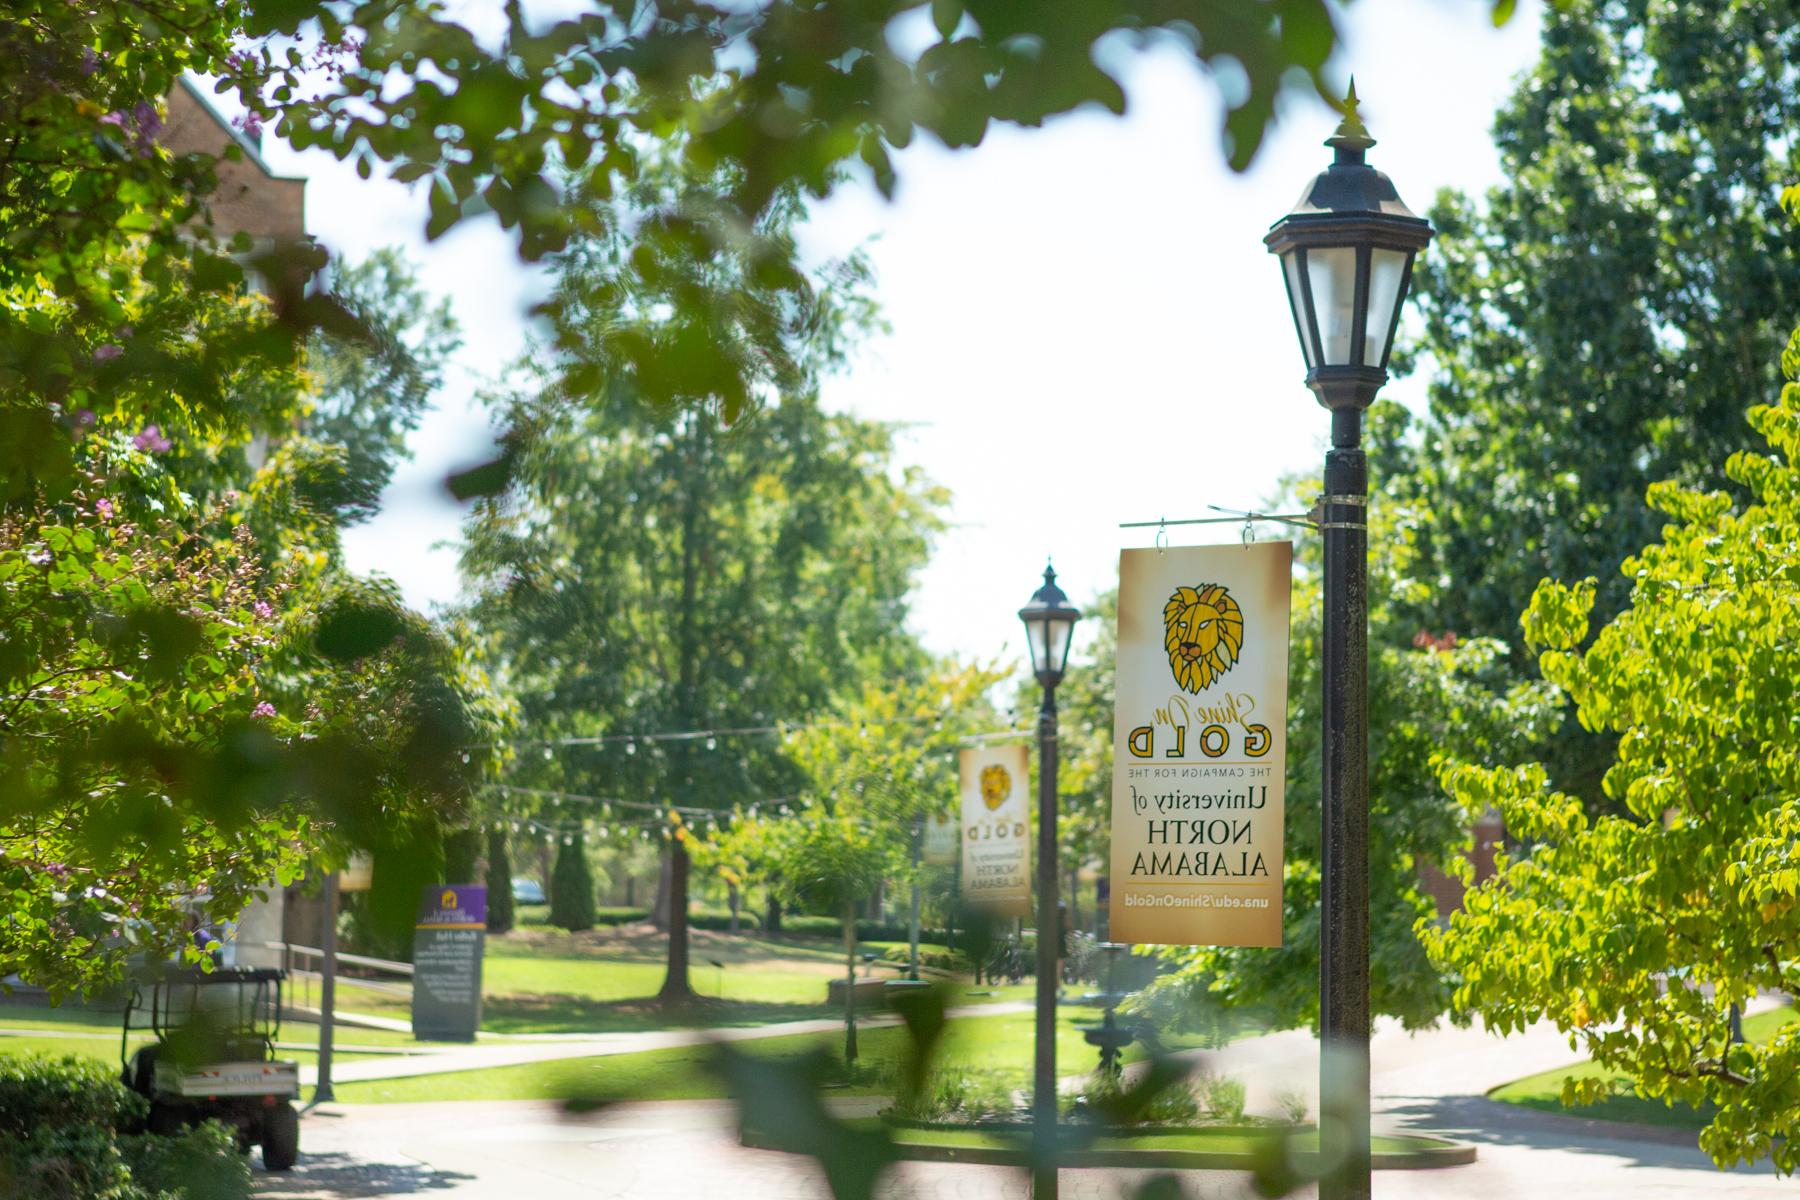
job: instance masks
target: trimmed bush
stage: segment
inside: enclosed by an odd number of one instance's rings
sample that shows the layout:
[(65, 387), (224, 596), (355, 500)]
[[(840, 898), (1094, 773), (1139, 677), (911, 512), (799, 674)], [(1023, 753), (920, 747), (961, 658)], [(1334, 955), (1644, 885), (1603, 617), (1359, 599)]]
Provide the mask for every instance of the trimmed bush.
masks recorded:
[[(801, 915), (784, 915), (781, 922), (781, 933), (788, 936), (828, 938), (841, 943), (843, 923), (836, 917)], [(894, 941), (907, 942), (910, 937), (910, 926), (903, 923), (858, 920), (856, 927), (858, 940), (890, 942)], [(921, 927), (921, 941), (941, 944), (952, 944), (950, 935), (944, 930)]]
[(213, 1121), (173, 1138), (132, 1133), (144, 1123), (148, 1108), (143, 1098), (125, 1088), (105, 1063), (85, 1058), (31, 1055), (0, 1058), (0, 1194), (11, 1200), (246, 1200), (252, 1176), (231, 1130)]
[(487, 916), (486, 929), (492, 933), (507, 933), (515, 926), (514, 900), (511, 884), (512, 869), (508, 836), (504, 830), (496, 829), (487, 833)]
[(445, 869), (443, 882), (451, 884), (472, 884), (479, 881), (478, 866), (481, 849), (481, 836), (479, 831), (471, 826), (447, 832), (443, 837)]
[(100, 1060), (71, 1056), (58, 1059), (40, 1055), (0, 1058), (0, 1137), (27, 1138), (47, 1128), (71, 1128), (88, 1124), (116, 1131), (142, 1122), (148, 1113), (144, 1099), (122, 1086), (115, 1072)]
[(552, 874), (550, 892), (550, 923), (573, 932), (585, 931), (594, 928), (596, 915), (594, 883), (587, 860), (583, 835), (578, 833), (566, 836), (560, 848)]

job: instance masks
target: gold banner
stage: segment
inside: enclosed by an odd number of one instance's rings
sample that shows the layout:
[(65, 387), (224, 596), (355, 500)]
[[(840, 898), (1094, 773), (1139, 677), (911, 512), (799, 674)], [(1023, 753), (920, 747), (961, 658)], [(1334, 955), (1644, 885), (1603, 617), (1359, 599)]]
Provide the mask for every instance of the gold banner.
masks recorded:
[(1120, 942), (1265, 947), (1281, 945), (1288, 638), (1292, 544), (1274, 543), (1122, 551), (1121, 555), (1115, 713), (1110, 916), (1110, 936)]
[(1028, 798), (1029, 764), (1025, 745), (964, 749), (960, 756), (960, 780), (962, 823), (962, 896), (969, 906), (997, 919), (1030, 916), (1030, 820)]

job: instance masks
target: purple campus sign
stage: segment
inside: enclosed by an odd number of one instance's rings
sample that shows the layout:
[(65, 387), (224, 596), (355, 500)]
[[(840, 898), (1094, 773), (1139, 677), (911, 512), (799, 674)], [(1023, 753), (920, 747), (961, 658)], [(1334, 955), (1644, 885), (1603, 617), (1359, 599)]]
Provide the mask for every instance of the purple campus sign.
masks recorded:
[(434, 885), (425, 889), (422, 897), (416, 929), (479, 927), (484, 927), (486, 920), (486, 887), (482, 885)]
[(481, 998), (481, 962), (485, 940), (486, 888), (482, 885), (436, 885), (424, 889), (414, 933), (412, 1024), (415, 1036), (422, 1040), (473, 1040), (480, 1024)]

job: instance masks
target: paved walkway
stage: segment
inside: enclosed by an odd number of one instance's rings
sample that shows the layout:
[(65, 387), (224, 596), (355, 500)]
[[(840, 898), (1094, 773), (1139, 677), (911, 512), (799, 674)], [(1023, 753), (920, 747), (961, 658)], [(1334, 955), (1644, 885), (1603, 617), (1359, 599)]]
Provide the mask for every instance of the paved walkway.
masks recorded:
[[(739, 1041), (785, 1036), (842, 1032), (843, 1019), (810, 1019), (753, 1026), (625, 1032), (540, 1041), (485, 1042), (434, 1050), (428, 1055), (334, 1062), (332, 1076), (334, 1084), (423, 1076), (698, 1045), (716, 1041)], [(1030, 1003), (1009, 1002), (950, 1009), (952, 1018), (992, 1016), (1031, 1011)], [(891, 1013), (858, 1019), (859, 1027), (872, 1028), (899, 1023)], [(304, 1066), (301, 1073), (303, 1087), (316, 1082), (316, 1067)]]
[[(733, 1105), (721, 1100), (620, 1105), (581, 1119), (568, 1119), (554, 1103), (526, 1102), (332, 1106), (309, 1115), (303, 1125), (301, 1169), (286, 1177), (258, 1174), (263, 1200), (351, 1200), (440, 1195), (453, 1200), (659, 1200), (711, 1196), (724, 1200), (822, 1200), (830, 1194), (815, 1164), (793, 1156), (745, 1149), (736, 1143)], [(1572, 1059), (1562, 1036), (1542, 1026), (1505, 1040), (1475, 1029), (1440, 1028), (1414, 1035), (1384, 1024), (1373, 1043), (1373, 1084), (1383, 1125), (1435, 1130), (1477, 1142), (1481, 1156), (1473, 1165), (1436, 1171), (1377, 1172), (1375, 1195), (1383, 1200), (1534, 1200), (1567, 1195), (1586, 1200), (1740, 1200), (1797, 1195), (1797, 1184), (1765, 1170), (1721, 1173), (1697, 1150), (1692, 1135), (1552, 1116), (1487, 1101), (1482, 1093), (1501, 1082)], [(1285, 1033), (1241, 1042), (1211, 1056), (1210, 1067), (1246, 1079), (1254, 1107), (1264, 1107), (1283, 1089), (1307, 1089), (1317, 1068), (1316, 1045), (1305, 1034)], [(1023, 1200), (1029, 1189), (1018, 1170), (911, 1162), (887, 1175), (879, 1193), (886, 1200)], [(1076, 1200), (1131, 1196), (1147, 1173), (1112, 1170), (1065, 1170), (1061, 1194)], [(1197, 1200), (1251, 1196), (1246, 1176), (1227, 1172), (1183, 1172), (1182, 1191)], [(866, 1112), (879, 1101), (843, 1101), (844, 1109)]]

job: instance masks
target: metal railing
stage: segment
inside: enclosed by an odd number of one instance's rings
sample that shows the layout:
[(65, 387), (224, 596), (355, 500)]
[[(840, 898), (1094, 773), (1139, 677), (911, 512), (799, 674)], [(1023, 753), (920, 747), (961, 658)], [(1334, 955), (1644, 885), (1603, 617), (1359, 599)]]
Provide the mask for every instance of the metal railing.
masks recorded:
[[(410, 1001), (414, 967), (407, 963), (338, 951), (336, 983), (339, 988), (358, 988), (368, 993)], [(283, 942), (261, 942), (254, 945), (281, 953), (281, 965), (295, 985), (289, 992), (289, 1003), (300, 1008), (318, 1008), (318, 984), (322, 976), (318, 968), (300, 965), (306, 963), (321, 964), (325, 953), (318, 948)], [(345, 967), (387, 975), (389, 979), (374, 979), (344, 972)], [(344, 1004), (345, 998), (340, 994), (339, 1005), (354, 1008), (354, 1003)]]

